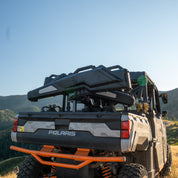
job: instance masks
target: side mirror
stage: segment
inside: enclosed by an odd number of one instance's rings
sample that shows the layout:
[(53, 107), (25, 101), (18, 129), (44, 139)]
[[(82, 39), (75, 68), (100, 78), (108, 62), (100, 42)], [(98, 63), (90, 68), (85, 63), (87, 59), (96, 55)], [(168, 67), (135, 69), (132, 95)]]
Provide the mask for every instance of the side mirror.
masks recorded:
[(166, 111), (162, 111), (162, 117), (166, 117), (168, 112)]
[(168, 102), (168, 97), (166, 93), (163, 93), (159, 96), (161, 97), (164, 104), (167, 104)]

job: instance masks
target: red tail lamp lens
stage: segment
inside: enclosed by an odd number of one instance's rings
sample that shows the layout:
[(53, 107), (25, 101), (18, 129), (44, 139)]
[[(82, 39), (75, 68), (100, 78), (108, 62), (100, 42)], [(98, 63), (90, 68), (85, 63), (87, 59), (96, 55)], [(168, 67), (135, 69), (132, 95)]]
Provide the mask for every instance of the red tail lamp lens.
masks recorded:
[(13, 132), (17, 132), (18, 119), (16, 117), (14, 120), (13, 128)]
[(128, 120), (129, 121), (125, 121), (121, 122), (121, 138), (124, 139), (128, 139), (130, 136), (130, 121)]
[(128, 120), (129, 121), (125, 121), (121, 122), (121, 130), (126, 130), (130, 129), (130, 121)]

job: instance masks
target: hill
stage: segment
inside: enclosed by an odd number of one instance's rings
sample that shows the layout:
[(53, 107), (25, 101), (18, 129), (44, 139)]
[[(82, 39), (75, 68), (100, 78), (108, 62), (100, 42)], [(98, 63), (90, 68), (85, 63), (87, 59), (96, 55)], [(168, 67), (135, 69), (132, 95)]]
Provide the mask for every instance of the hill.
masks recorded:
[(25, 154), (23, 153), (14, 151), (9, 149), (11, 145), (13, 145), (25, 148), (37, 150), (41, 148), (41, 146), (40, 145), (24, 144), (19, 143), (15, 143), (11, 141), (11, 129), (13, 128), (11, 128), (4, 130), (0, 131), (0, 161), (2, 161), (6, 159), (19, 156), (23, 156)]
[(13, 143), (11, 140), (11, 136), (10, 136), (13, 125), (13, 121), (16, 114), (15, 112), (8, 109), (4, 109), (6, 110), (0, 110), (0, 161), (4, 160), (8, 158), (25, 155), (19, 152), (15, 152), (9, 149), (10, 145), (15, 145), (28, 148), (32, 148), (32, 147), (36, 149), (40, 147), (37, 145), (28, 145), (16, 143)]
[[(11, 96), (0, 96), (0, 110), (10, 109), (16, 113), (21, 112), (32, 111), (37, 112), (35, 111), (40, 111), (41, 107), (42, 107), (49, 104), (58, 104), (62, 105), (62, 103), (60, 99), (60, 96), (52, 97), (44, 99), (42, 99), (37, 102), (29, 102), (26, 95), (13, 95)], [(170, 118), (173, 120), (178, 120), (178, 88), (176, 88), (176, 89), (168, 91), (167, 90), (168, 98), (168, 104), (161, 104), (162, 110), (162, 111), (167, 110), (168, 112), (168, 118)]]
[(0, 131), (3, 130), (10, 128), (12, 128), (13, 123), (13, 119), (15, 115), (15, 112), (12, 111), (8, 109), (4, 109), (6, 110), (0, 110)]
[(23, 156), (18, 157), (10, 158), (0, 162), (0, 176), (2, 176), (13, 170), (14, 167), (19, 166), (20, 166), (21, 162), (23, 161), (25, 157)]
[[(13, 95), (11, 96), (0, 96), (0, 131), (5, 129), (12, 128), (13, 120), (15, 113), (21, 112), (32, 111), (36, 112), (40, 111), (41, 107), (42, 107), (46, 105), (53, 104), (62, 105), (60, 96), (52, 97), (44, 99), (42, 99), (37, 102), (29, 102), (26, 95)], [(161, 104), (162, 110), (162, 111), (167, 110), (168, 112), (168, 119), (171, 120), (178, 120), (178, 88), (174, 89), (167, 92), (168, 96), (168, 104)]]
[(12, 95), (10, 96), (0, 96), (0, 110), (10, 109), (16, 113), (21, 112), (31, 111), (33, 112), (40, 111), (41, 107), (46, 105), (53, 104), (61, 104), (60, 102), (60, 98), (59, 96), (46, 98), (47, 99), (42, 99), (37, 102), (31, 102), (27, 99), (27, 95)]
[(168, 91), (167, 90), (168, 98), (168, 102), (167, 104), (163, 104), (162, 106), (162, 110), (167, 110), (168, 112), (168, 118), (170, 118), (174, 120), (178, 120), (178, 88), (176, 88), (176, 89)]

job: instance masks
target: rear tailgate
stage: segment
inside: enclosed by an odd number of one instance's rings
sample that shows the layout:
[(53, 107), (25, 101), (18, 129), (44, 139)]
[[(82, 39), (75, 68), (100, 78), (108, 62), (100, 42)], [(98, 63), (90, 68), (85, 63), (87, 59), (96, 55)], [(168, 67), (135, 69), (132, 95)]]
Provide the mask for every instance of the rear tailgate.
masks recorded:
[(36, 113), (20, 113), (18, 117), (18, 121), (17, 132), (12, 132), (12, 140), (23, 143), (27, 143), (47, 145), (52, 145), (64, 147), (68, 147), (77, 148), (77, 147), (84, 148), (96, 149), (101, 150), (105, 150), (120, 151), (121, 149), (120, 133), (121, 121), (121, 113), (117, 112), (118, 113), (104, 113), (94, 112), (90, 113), (84, 112), (51, 112), (46, 112)]

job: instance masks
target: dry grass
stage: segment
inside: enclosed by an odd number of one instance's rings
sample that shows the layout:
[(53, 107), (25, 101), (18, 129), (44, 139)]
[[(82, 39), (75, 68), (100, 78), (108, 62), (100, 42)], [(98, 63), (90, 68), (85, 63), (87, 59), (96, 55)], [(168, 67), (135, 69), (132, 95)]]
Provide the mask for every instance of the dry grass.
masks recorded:
[[(173, 160), (172, 173), (169, 177), (170, 178), (178, 178), (178, 146), (171, 146)], [(0, 177), (1, 178), (16, 178), (17, 177), (15, 173), (10, 173), (6, 175), (2, 177)]]
[(17, 178), (17, 175), (14, 173), (9, 173), (6, 175), (1, 177), (0, 175), (0, 178)]
[(173, 163), (172, 170), (171, 178), (177, 178), (178, 176), (178, 146), (171, 146)]

